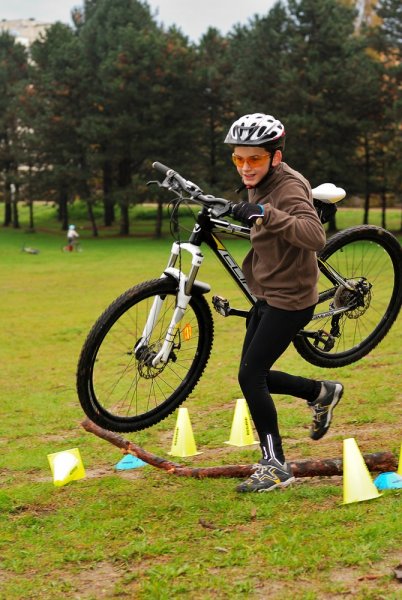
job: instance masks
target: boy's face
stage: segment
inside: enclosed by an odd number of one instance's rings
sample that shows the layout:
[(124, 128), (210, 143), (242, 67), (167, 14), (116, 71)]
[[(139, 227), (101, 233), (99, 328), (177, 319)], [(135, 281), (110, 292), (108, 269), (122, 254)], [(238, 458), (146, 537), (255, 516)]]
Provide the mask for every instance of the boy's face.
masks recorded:
[(270, 159), (271, 155), (263, 148), (260, 147), (236, 146), (233, 155), (233, 162), (235, 163), (237, 170), (245, 185), (253, 187), (259, 183), (268, 172), (270, 165)]
[[(233, 161), (241, 178), (246, 186), (254, 187), (265, 177), (271, 165), (271, 154), (261, 147), (245, 146), (235, 146), (232, 157)], [(276, 150), (271, 166), (277, 166), (281, 160), (282, 155), (280, 151)]]

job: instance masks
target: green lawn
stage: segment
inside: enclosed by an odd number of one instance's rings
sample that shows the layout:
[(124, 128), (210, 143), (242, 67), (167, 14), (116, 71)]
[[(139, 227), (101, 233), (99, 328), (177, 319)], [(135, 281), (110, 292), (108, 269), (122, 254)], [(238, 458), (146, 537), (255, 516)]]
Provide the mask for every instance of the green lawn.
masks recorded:
[[(133, 598), (143, 600), (182, 598), (312, 600), (343, 598), (370, 600), (401, 598), (401, 589), (392, 572), (402, 560), (401, 507), (402, 491), (387, 491), (379, 499), (342, 506), (342, 478), (300, 479), (292, 488), (267, 495), (238, 495), (234, 490), (237, 480), (181, 478), (150, 466), (126, 472), (116, 472), (114, 467), (122, 455), (117, 449), (83, 430), (80, 423), (84, 417), (75, 392), (75, 369), (82, 344), (95, 319), (118, 294), (141, 281), (158, 277), (166, 264), (171, 240), (167, 234), (160, 242), (149, 237), (121, 239), (104, 231), (99, 239), (91, 238), (84, 218), (77, 220), (84, 252), (65, 254), (60, 251), (65, 239), (53, 219), (54, 208), (48, 207), (48, 215), (37, 214), (38, 233), (24, 233), (25, 216), (22, 212), (22, 230), (0, 230), (2, 324), (0, 336), (1, 388), (0, 455), (0, 599), (92, 599)], [(362, 452), (392, 451), (399, 456), (402, 439), (399, 342), (402, 332), (400, 316), (384, 342), (360, 363), (328, 372), (307, 364), (291, 348), (278, 366), (306, 376), (339, 379), (345, 383), (345, 396), (336, 411), (332, 428), (320, 442), (312, 442), (308, 436), (311, 415), (302, 401), (279, 396), (277, 406), (288, 459), (341, 457), (343, 438), (355, 438)], [(238, 448), (227, 445), (236, 400), (240, 395), (236, 374), (245, 323), (215, 316), (215, 345), (204, 377), (187, 403), (199, 455), (174, 461), (193, 466), (224, 464), (250, 464), (258, 458), (257, 446)], [(54, 487), (47, 458), (48, 453), (79, 447), (88, 476), (61, 488)], [(168, 460), (177, 413), (155, 427), (124, 437)], [(242, 300), (213, 257), (208, 253), (199, 279), (212, 283), (212, 293), (226, 295), (240, 305)], [(244, 240), (230, 245), (239, 261), (248, 247)], [(357, 213), (344, 209), (338, 223), (352, 224)], [(20, 251), (23, 246), (38, 248), (40, 254), (33, 255)], [(399, 212), (392, 212), (393, 229), (398, 229)], [(144, 231), (138, 221), (133, 229)]]

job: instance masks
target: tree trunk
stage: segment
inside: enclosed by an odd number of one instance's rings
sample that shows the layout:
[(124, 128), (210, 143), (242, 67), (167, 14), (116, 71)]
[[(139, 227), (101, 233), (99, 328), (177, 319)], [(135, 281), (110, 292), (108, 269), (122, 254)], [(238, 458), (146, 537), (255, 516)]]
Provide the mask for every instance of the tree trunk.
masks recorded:
[(29, 218), (29, 232), (33, 233), (34, 231), (35, 233), (34, 220), (33, 200), (32, 195), (32, 170), (31, 166), (29, 166), (28, 187), (27, 185), (28, 191), (28, 196)]
[(91, 224), (93, 237), (98, 237), (98, 229), (97, 227), (93, 209), (93, 205), (91, 199), (91, 192), (88, 183), (85, 179), (82, 183), (82, 194), (85, 199), (87, 208), (88, 218)]
[(129, 159), (123, 159), (118, 166), (118, 181), (119, 191), (121, 192), (120, 207), (121, 214), (120, 229), (120, 235), (129, 235), (129, 202), (128, 195), (131, 178), (130, 163)]
[(62, 226), (62, 230), (65, 231), (68, 229), (68, 194), (67, 187), (62, 183), (59, 188), (59, 215)]
[(88, 217), (91, 224), (93, 237), (98, 237), (98, 229), (97, 227), (93, 209), (93, 205), (91, 200), (89, 197), (86, 202), (87, 205)]
[(121, 219), (120, 222), (120, 235), (129, 235), (129, 213), (127, 203), (126, 205), (125, 203), (121, 205), (120, 210)]
[(34, 233), (35, 231), (34, 222), (34, 218), (33, 203), (32, 199), (29, 199), (28, 201), (29, 213), (29, 232)]
[(105, 161), (102, 168), (103, 170), (103, 193), (104, 215), (104, 225), (107, 227), (111, 226), (115, 220), (114, 204), (112, 196), (113, 170), (110, 161)]
[(163, 211), (163, 202), (161, 198), (157, 198), (157, 214), (156, 218), (155, 237), (156, 239), (160, 239), (162, 236)]
[(364, 209), (363, 224), (368, 224), (369, 215), (370, 195), (370, 160), (368, 138), (366, 134), (364, 140), (365, 162), (365, 198)]
[(386, 197), (387, 186), (386, 175), (386, 171), (385, 162), (383, 159), (382, 164), (382, 178), (381, 201), (381, 212), (382, 210), (381, 219), (382, 226), (385, 230), (386, 228), (386, 204), (387, 206)]
[(19, 223), (18, 203), (19, 197), (19, 188), (12, 183), (10, 186), (11, 194), (12, 219), (13, 228), (18, 230), (20, 226)]
[(4, 200), (5, 204), (4, 209), (4, 218), (3, 227), (7, 227), (12, 224), (12, 214), (11, 199), (11, 195), (10, 188), (8, 183), (6, 183), (4, 189)]
[(216, 175), (216, 147), (215, 132), (214, 109), (213, 105), (208, 107), (209, 113), (209, 127), (210, 145), (209, 143), (210, 149), (210, 173), (209, 182), (211, 186), (215, 185), (217, 180)]

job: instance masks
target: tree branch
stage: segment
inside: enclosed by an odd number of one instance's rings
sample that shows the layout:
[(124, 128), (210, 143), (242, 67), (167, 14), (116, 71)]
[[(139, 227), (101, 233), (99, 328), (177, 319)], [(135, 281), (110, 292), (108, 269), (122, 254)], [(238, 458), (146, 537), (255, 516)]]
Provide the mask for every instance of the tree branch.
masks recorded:
[[(177, 475), (197, 478), (218, 477), (248, 477), (254, 470), (252, 465), (230, 465), (211, 467), (190, 467), (181, 465), (159, 457), (147, 451), (133, 443), (123, 438), (118, 434), (102, 428), (86, 418), (81, 424), (85, 430), (110, 443), (128, 454), (133, 455), (152, 466), (165, 470), (169, 473)], [(289, 462), (295, 477), (334, 476), (343, 474), (343, 458), (303, 460)], [(397, 467), (396, 457), (390, 452), (379, 452), (375, 453), (362, 455), (369, 470), (377, 472), (395, 471)]]

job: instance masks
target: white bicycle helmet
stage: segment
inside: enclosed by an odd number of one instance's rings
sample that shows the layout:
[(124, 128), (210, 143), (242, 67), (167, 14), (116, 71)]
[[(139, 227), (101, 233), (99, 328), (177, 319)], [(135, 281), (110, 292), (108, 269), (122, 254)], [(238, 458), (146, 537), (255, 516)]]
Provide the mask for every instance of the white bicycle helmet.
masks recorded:
[(259, 113), (245, 115), (241, 117), (232, 124), (226, 137), (224, 143), (233, 145), (260, 146), (266, 147), (269, 149), (279, 149), (284, 147), (285, 135), (285, 129), (282, 123), (273, 116)]

